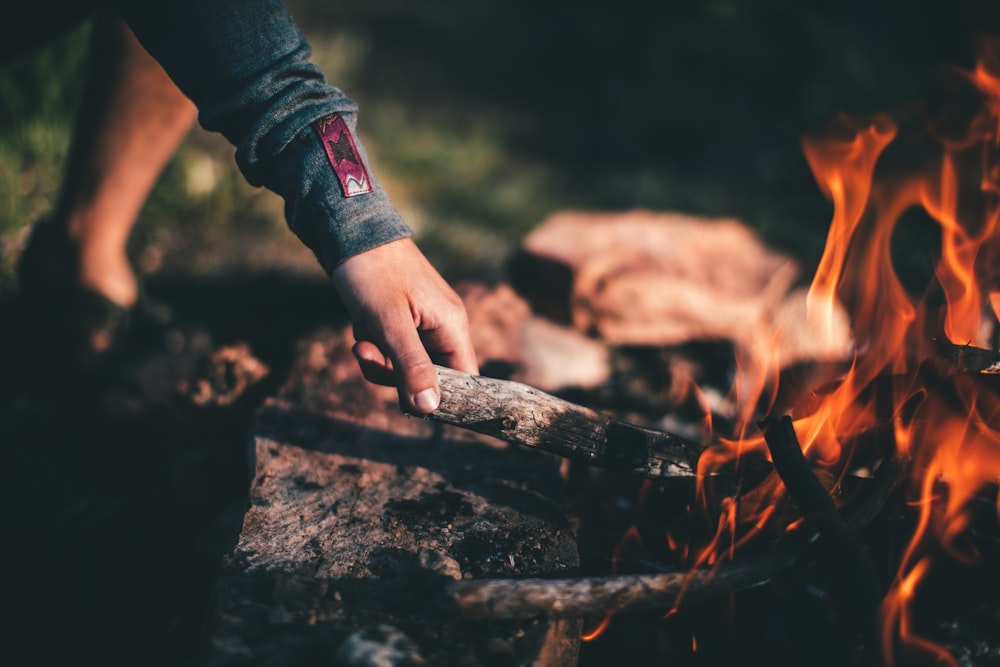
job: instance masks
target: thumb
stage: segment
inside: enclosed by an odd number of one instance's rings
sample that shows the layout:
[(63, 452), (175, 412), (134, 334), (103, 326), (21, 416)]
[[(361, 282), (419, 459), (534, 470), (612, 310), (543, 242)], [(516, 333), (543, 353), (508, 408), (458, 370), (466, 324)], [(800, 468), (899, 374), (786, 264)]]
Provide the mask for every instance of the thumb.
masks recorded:
[(415, 328), (408, 328), (392, 333), (386, 332), (386, 346), (396, 377), (400, 395), (400, 401), (404, 408), (425, 414), (433, 413), (440, 404), (440, 390), (435, 368)]

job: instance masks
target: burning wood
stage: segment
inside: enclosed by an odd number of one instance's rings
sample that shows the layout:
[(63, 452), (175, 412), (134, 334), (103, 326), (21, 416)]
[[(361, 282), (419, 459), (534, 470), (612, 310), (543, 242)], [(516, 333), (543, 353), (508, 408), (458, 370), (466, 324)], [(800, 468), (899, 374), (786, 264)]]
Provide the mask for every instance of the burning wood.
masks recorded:
[[(655, 479), (693, 477), (702, 448), (674, 435), (632, 425), (518, 383), (469, 375), (438, 367), (438, 374), (442, 389), (442, 405), (432, 419), (586, 463), (627, 471)], [(809, 530), (762, 552), (730, 563), (688, 572), (549, 580), (488, 580), (449, 583), (446, 595), (467, 616), (475, 618), (529, 618), (542, 614), (559, 619), (668, 608), (682, 600), (695, 601), (740, 591), (764, 584), (798, 561), (813, 541)], [(834, 571), (841, 572), (841, 597), (850, 599), (858, 625), (867, 629), (883, 592), (877, 573), (858, 532), (880, 511), (902, 479), (906, 467), (897, 457), (882, 466), (868, 498), (854, 508), (849, 519), (842, 516), (804, 457), (790, 417), (762, 421), (763, 436), (774, 462), (774, 469), (809, 525), (821, 535), (824, 557)], [(984, 371), (1000, 358), (999, 354), (963, 346), (944, 347), (948, 372)]]
[[(432, 419), (569, 458), (665, 482), (643, 484), (643, 501), (668, 487), (688, 493), (651, 531), (634, 530), (638, 543), (656, 531), (655, 559), (674, 572), (570, 579), (510, 571), (473, 573), (487, 578), (445, 582), (446, 609), (474, 618), (571, 618), (650, 609), (662, 610), (766, 583), (794, 565), (817, 562), (832, 569), (836, 596), (851, 605), (849, 626), (874, 634), (873, 611), (881, 616), (883, 661), (890, 664), (901, 647), (949, 661), (947, 651), (919, 634), (914, 609), (920, 586), (943, 555), (965, 564), (981, 556), (968, 537), (975, 503), (996, 513), (995, 479), (1000, 478), (1000, 393), (980, 376), (1000, 371), (1000, 354), (963, 343), (986, 346), (996, 319), (983, 305), (1000, 303), (999, 282), (993, 272), (1000, 234), (1000, 159), (995, 146), (1000, 127), (1000, 77), (982, 66), (967, 77), (981, 91), (988, 108), (970, 124), (970, 136), (942, 144), (934, 171), (878, 174), (885, 153), (891, 157), (899, 128), (886, 116), (842, 122), (833, 138), (806, 140), (806, 157), (834, 212), (828, 242), (807, 295), (789, 292), (794, 278), (770, 252), (744, 272), (732, 270), (746, 254), (722, 252), (705, 226), (676, 220), (662, 226), (640, 213), (622, 226), (584, 216), (560, 217), (546, 226), (583, 241), (579, 244), (549, 243), (548, 249), (570, 247), (567, 256), (545, 254), (536, 235), (531, 243), (539, 268), (561, 267), (567, 320), (609, 344), (663, 346), (693, 339), (727, 340), (735, 351), (729, 388), (712, 387), (715, 396), (732, 390), (724, 416), (691, 373), (685, 395), (697, 406), (698, 442), (638, 426), (521, 384), (439, 370), (443, 401)], [(900, 216), (917, 208), (941, 227), (940, 261), (922, 282), (902, 279), (893, 264), (893, 239)], [(896, 571), (881, 584), (858, 534), (882, 509), (909, 468), (906, 546), (889, 545), (886, 561)], [(778, 386), (791, 364), (804, 358), (840, 362), (837, 381), (793, 390)], [(380, 458), (386, 474), (398, 474), (410, 509), (431, 484), (413, 485), (414, 470), (400, 472), (404, 455), (414, 456), (410, 443)], [(330, 400), (357, 402), (361, 392), (340, 380), (339, 391), (302, 389), (301, 394), (323, 397), (316, 414), (330, 415)], [(355, 474), (377, 451), (360, 436), (350, 443), (355, 461), (339, 461), (336, 474)], [(778, 405), (792, 416), (760, 432), (753, 425)], [(782, 323), (797, 321), (807, 348), (790, 343)], [(491, 550), (486, 560), (491, 568), (515, 568), (513, 551), (495, 559)], [(737, 240), (746, 238), (737, 227), (722, 223), (712, 230)], [(605, 242), (589, 230), (624, 235), (624, 247)], [(353, 526), (351, 517), (325, 508), (315, 514)], [(766, 475), (746, 474), (749, 461), (768, 461)], [(530, 313), (501, 309), (518, 329)], [(371, 541), (377, 530), (352, 531), (350, 542)], [(501, 335), (491, 343), (505, 354), (511, 336)], [(687, 262), (699, 252), (705, 264), (690, 272)], [(971, 165), (980, 170), (963, 181), (958, 167)], [(492, 546), (499, 537), (492, 533), (472, 546)], [(426, 421), (409, 420), (408, 427), (430, 430)], [(616, 258), (599, 256), (608, 249), (623, 251)], [(872, 480), (851, 474), (871, 470)], [(509, 477), (525, 476), (528, 464)], [(303, 547), (307, 561), (319, 556)], [(383, 403), (396, 400), (390, 388)], [(352, 492), (351, 484), (330, 484)], [(975, 220), (958, 219), (971, 210)], [(470, 483), (464, 468), (457, 478)], [(384, 546), (397, 548), (388, 534)], [(788, 516), (793, 503), (801, 514)]]
[(682, 596), (687, 601), (701, 600), (744, 590), (766, 583), (796, 562), (802, 554), (803, 545), (797, 544), (776, 548), (722, 567), (690, 572), (563, 579), (508, 579), (456, 582), (446, 587), (447, 596), (469, 618), (524, 619), (542, 615), (557, 618), (595, 617), (607, 614), (668, 609), (674, 606)]
[[(762, 551), (738, 560), (699, 570), (658, 574), (628, 575), (566, 579), (506, 579), (451, 582), (445, 588), (446, 597), (464, 614), (472, 618), (530, 618), (541, 615), (562, 618), (669, 609), (684, 601), (703, 600), (749, 589), (766, 583), (800, 560), (814, 540), (812, 530), (801, 531)], [(846, 534), (852, 535), (869, 524), (882, 509), (909, 471), (905, 459), (891, 458), (880, 467), (866, 497), (855, 506), (846, 518), (834, 511)]]
[(1000, 374), (1000, 353), (994, 351), (966, 345), (957, 345), (941, 341), (937, 341), (940, 348), (940, 354), (953, 371), (977, 373), (988, 375)]
[(790, 417), (772, 418), (765, 419), (761, 425), (775, 468), (790, 496), (806, 520), (817, 528), (822, 539), (827, 561), (841, 583), (841, 590), (849, 592), (856, 608), (859, 625), (870, 629), (882, 591), (874, 564), (856, 530), (850, 526), (838, 510), (828, 491), (815, 476), (803, 454)]

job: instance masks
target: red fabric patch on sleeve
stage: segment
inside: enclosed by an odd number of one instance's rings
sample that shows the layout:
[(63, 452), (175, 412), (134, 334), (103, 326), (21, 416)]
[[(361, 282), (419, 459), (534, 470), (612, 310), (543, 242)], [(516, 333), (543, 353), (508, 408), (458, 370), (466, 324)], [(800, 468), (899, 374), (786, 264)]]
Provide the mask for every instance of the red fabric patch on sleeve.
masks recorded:
[(329, 160), (338, 178), (345, 198), (373, 192), (373, 187), (366, 168), (361, 158), (349, 129), (342, 117), (337, 114), (333, 114), (313, 122), (313, 127), (324, 146)]

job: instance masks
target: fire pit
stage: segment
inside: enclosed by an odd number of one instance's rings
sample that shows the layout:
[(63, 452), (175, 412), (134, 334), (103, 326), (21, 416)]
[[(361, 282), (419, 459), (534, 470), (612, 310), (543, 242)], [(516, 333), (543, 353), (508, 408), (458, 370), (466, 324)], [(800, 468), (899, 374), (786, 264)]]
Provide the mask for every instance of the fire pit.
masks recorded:
[[(353, 369), (346, 337), (330, 334), (306, 344), (293, 379), (259, 416), (251, 510), (223, 581), (212, 644), (217, 655), (266, 655), (268, 646), (248, 641), (247, 630), (286, 624), (281, 646), (337, 653), (348, 665), (358, 644), (388, 646), (410, 664), (606, 664), (627, 652), (632, 664), (731, 664), (760, 659), (779, 664), (997, 664), (997, 484), (1000, 479), (1000, 399), (995, 335), (1000, 288), (995, 267), (1000, 209), (1000, 78), (985, 65), (952, 76), (964, 95), (980, 103), (972, 114), (930, 114), (925, 125), (882, 117), (840, 120), (827, 136), (804, 141), (805, 154), (834, 211), (826, 249), (808, 290), (799, 285), (795, 263), (761, 246), (740, 224), (642, 212), (612, 216), (564, 214), (539, 227), (512, 264), (517, 286), (534, 307), (498, 308), (486, 328), (509, 327), (477, 347), (492, 378), (469, 378), (440, 369), (444, 399), (436, 419), (460, 428), (439, 426), (393, 413), (394, 396), (363, 384)], [(524, 350), (527, 319), (544, 312), (559, 326), (603, 342), (607, 373), (576, 373), (573, 381), (541, 388), (507, 379), (542, 378)], [(929, 272), (900, 269), (902, 225), (916, 219), (940, 231), (940, 253)], [(912, 148), (934, 140), (929, 166), (916, 162)], [(379, 488), (386, 498), (370, 504), (366, 492)], [(469, 431), (528, 446), (519, 450)]]

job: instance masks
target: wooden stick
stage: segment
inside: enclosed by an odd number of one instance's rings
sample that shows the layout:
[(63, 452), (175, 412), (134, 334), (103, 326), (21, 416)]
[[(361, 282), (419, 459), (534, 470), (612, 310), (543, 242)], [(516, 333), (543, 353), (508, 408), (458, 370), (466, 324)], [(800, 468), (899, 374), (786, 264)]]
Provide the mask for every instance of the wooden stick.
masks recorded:
[(764, 584), (791, 565), (799, 558), (803, 546), (786, 544), (776, 549), (716, 568), (651, 575), (625, 575), (568, 579), (540, 579), (463, 581), (449, 584), (447, 592), (451, 600), (469, 618), (522, 619), (544, 615), (560, 618), (598, 616), (609, 613), (667, 610), (680, 600), (691, 601), (702, 600)]
[(466, 374), (439, 366), (437, 371), (442, 393), (441, 405), (429, 418), (436, 421), (458, 426), (524, 446), (538, 448), (564, 457), (593, 465), (621, 470), (656, 479), (694, 476), (698, 458), (703, 448), (672, 434), (643, 428), (547, 394), (524, 384)]
[(779, 418), (769, 417), (760, 424), (777, 473), (781, 478), (792, 500), (798, 507), (804, 518), (819, 531), (825, 558), (837, 580), (840, 598), (851, 602), (855, 614), (847, 617), (854, 617), (865, 627), (872, 618), (882, 593), (874, 563), (856, 531), (850, 527), (838, 510), (832, 498), (816, 477), (802, 451), (789, 416)]
[(950, 370), (961, 372), (967, 372), (992, 375), (1000, 374), (1000, 352), (966, 345), (956, 345), (945, 341), (935, 340), (939, 347), (940, 356), (949, 362)]
[[(768, 551), (710, 569), (679, 573), (628, 575), (616, 575), (600, 577), (551, 579), (504, 579), (459, 581), (447, 583), (445, 590), (447, 601), (458, 607), (461, 613), (472, 618), (530, 618), (543, 614), (556, 617), (568, 618), (671, 608), (683, 592), (685, 601), (707, 599), (765, 584), (797, 561), (805, 550), (812, 535), (800, 531), (789, 536)], [(907, 470), (907, 460), (893, 456), (881, 465), (868, 495), (851, 510), (846, 522), (852, 530), (860, 530), (875, 517), (904, 478)]]

